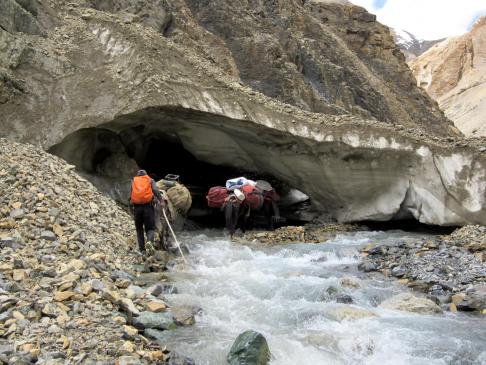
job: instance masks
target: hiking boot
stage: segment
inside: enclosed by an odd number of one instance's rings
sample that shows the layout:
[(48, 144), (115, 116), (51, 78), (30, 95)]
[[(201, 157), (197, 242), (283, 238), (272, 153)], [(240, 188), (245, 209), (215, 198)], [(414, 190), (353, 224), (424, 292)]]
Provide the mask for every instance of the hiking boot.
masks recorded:
[(149, 255), (153, 255), (155, 253), (155, 249), (153, 244), (150, 240), (148, 243), (147, 241), (146, 248), (147, 252)]

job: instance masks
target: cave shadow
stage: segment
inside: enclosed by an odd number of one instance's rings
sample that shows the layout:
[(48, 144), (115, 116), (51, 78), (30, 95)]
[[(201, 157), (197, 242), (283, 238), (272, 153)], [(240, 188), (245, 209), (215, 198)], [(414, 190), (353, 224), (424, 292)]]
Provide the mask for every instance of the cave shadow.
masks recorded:
[[(206, 197), (209, 189), (214, 186), (224, 186), (228, 179), (244, 176), (252, 180), (262, 179), (268, 181), (280, 195), (287, 195), (293, 188), (288, 184), (263, 171), (238, 168), (210, 163), (200, 160), (185, 148), (177, 134), (164, 131), (147, 131), (145, 125), (132, 125), (119, 131), (103, 128), (88, 128), (79, 130), (66, 137), (62, 142), (52, 147), (49, 152), (61, 157), (77, 167), (80, 172), (102, 191), (106, 193), (123, 205), (127, 205), (130, 180), (139, 169), (144, 169), (156, 182), (170, 174), (179, 176), (179, 181), (190, 190), (192, 198), (192, 206), (187, 216), (191, 222), (187, 227), (202, 228), (224, 228), (224, 215), (219, 209), (208, 207)], [(305, 223), (295, 213), (299, 210), (312, 211), (310, 200), (309, 198), (290, 204), (279, 207), (287, 225), (300, 225)], [(252, 216), (253, 228), (264, 228), (266, 222), (262, 212), (254, 212)]]

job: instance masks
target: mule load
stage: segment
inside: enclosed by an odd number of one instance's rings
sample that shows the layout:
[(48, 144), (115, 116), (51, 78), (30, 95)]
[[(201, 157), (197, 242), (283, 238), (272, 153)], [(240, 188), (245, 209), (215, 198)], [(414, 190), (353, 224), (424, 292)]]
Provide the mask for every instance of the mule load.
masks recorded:
[(244, 231), (249, 223), (251, 212), (255, 214), (261, 213), (265, 218), (268, 228), (273, 229), (273, 223), (280, 220), (279, 211), (277, 203), (279, 196), (268, 181), (260, 180), (255, 181), (242, 177), (235, 178), (227, 180), (225, 186), (217, 186), (210, 188), (206, 197), (208, 206), (212, 208), (218, 208), (224, 212), (225, 220), (225, 225), (231, 236), (234, 234), (238, 226)]
[(179, 176), (170, 174), (158, 181), (157, 185), (163, 197), (164, 203), (163, 205), (158, 204), (155, 209), (156, 215), (155, 220), (156, 229), (159, 235), (161, 244), (167, 248), (168, 240), (170, 236), (166, 217), (171, 225), (182, 226), (184, 222), (184, 219), (192, 205), (192, 197), (188, 188), (179, 182)]

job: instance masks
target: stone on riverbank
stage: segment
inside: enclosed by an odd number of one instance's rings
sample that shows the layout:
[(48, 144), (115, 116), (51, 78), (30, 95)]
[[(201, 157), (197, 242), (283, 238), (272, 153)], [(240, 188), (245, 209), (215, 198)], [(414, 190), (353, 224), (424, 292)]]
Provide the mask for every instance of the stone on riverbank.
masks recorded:
[[(482, 249), (486, 227), (476, 226), (466, 226), (455, 231), (451, 234), (446, 236), (399, 241), (395, 245), (385, 246), (368, 247), (362, 251), (366, 259), (359, 265), (359, 269), (366, 272), (368, 267), (373, 267), (385, 275), (399, 278), (401, 283), (417, 290), (426, 292), (430, 298), (439, 303), (444, 308), (448, 308), (453, 311), (481, 311), (486, 305), (486, 300), (476, 293), (472, 299), (472, 288), (486, 284), (486, 267), (483, 262), (486, 252)], [(462, 303), (456, 301), (451, 305), (451, 296), (464, 296), (469, 298)]]
[(238, 336), (233, 344), (227, 357), (227, 360), (230, 365), (266, 365), (270, 361), (271, 355), (267, 342), (264, 336), (257, 332), (249, 330), (249, 331), (244, 332)]
[(381, 303), (380, 307), (387, 309), (403, 311), (416, 313), (421, 314), (429, 314), (442, 313), (441, 308), (435, 303), (429, 299), (417, 297), (410, 293), (402, 293), (388, 299)]
[(133, 318), (133, 326), (139, 330), (142, 331), (148, 328), (162, 330), (171, 330), (176, 328), (177, 326), (174, 321), (174, 316), (170, 313), (165, 312), (159, 313), (154, 313), (145, 311), (140, 313), (138, 317)]
[(244, 235), (241, 241), (249, 241), (255, 243), (259, 243), (267, 245), (276, 244), (301, 243), (321, 243), (330, 240), (340, 233), (358, 230), (359, 226), (351, 224), (325, 224), (323, 225), (289, 226), (279, 228), (273, 231), (257, 232), (250, 232)]

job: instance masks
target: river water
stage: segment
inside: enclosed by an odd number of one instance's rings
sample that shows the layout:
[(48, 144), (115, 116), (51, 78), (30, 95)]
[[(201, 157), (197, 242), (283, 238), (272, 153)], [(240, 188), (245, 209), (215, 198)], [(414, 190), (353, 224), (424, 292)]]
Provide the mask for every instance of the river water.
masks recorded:
[[(249, 246), (233, 243), (211, 230), (182, 238), (191, 249), (187, 265), (177, 265), (169, 272), (178, 289), (178, 294), (169, 295), (167, 299), (170, 305), (189, 305), (201, 308), (196, 325), (164, 333), (164, 342), (170, 348), (193, 358), (197, 364), (226, 364), (226, 355), (238, 334), (249, 329), (261, 332), (267, 339), (272, 355), (271, 364), (307, 365), (320, 364), (392, 364), (396, 365), (431, 364), (486, 364), (486, 320), (480, 317), (447, 312), (441, 315), (422, 315), (382, 309), (378, 305), (385, 299), (409, 289), (376, 273), (365, 274), (356, 270), (360, 259), (359, 249), (368, 244), (395, 244), (400, 240), (413, 238), (411, 234), (400, 231), (384, 232), (358, 232), (341, 235), (323, 244), (295, 244), (269, 247)], [(358, 319), (340, 319), (335, 313), (348, 306), (373, 312), (377, 316)], [(355, 304), (338, 304), (331, 292), (335, 289), (352, 297)], [(359, 283), (360, 288), (354, 289), (340, 286), (342, 278), (350, 278)]]

